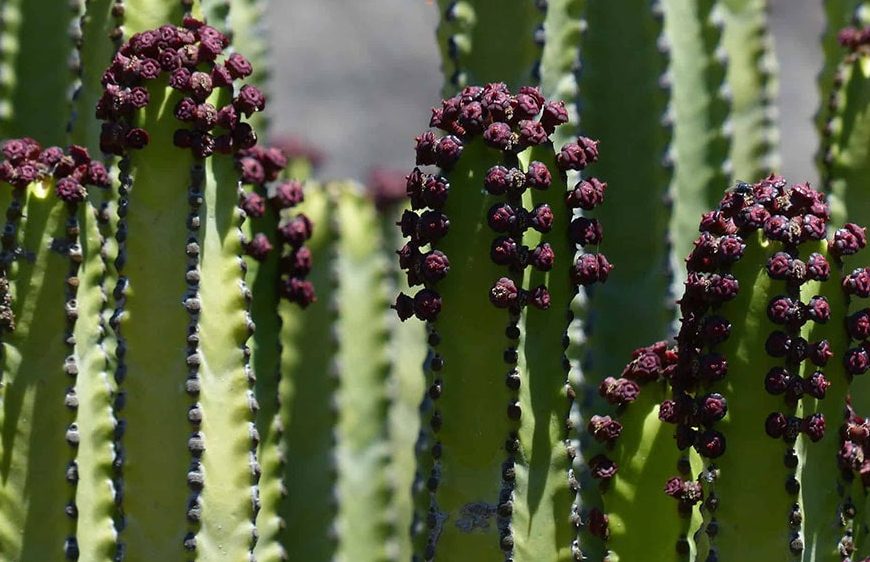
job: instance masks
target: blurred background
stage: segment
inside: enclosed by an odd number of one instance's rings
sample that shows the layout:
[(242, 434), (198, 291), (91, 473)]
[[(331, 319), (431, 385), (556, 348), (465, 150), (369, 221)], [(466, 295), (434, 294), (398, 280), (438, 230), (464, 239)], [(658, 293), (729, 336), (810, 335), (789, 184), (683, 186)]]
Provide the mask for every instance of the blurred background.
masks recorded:
[[(437, 7), (426, 0), (272, 0), (266, 20), (271, 34), (273, 73), (270, 106), (275, 133), (288, 133), (304, 138), (323, 151), (326, 159), (320, 174), (324, 178), (351, 177), (365, 179), (371, 167), (409, 168), (413, 163), (413, 137), (428, 125), (429, 108), (439, 100), (442, 81), (435, 34), (438, 17)], [(819, 39), (823, 25), (821, 1), (771, 0), (771, 22), (780, 67), (779, 118), (782, 141), (782, 174), (792, 181), (817, 181), (814, 160), (816, 144), (812, 118), (819, 101), (814, 79), (821, 65)]]

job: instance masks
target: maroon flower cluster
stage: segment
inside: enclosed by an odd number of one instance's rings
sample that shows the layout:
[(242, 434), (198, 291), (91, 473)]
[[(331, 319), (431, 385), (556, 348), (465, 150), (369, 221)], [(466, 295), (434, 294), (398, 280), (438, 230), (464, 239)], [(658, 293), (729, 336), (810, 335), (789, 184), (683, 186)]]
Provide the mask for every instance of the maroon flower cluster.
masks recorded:
[[(440, 137), (430, 130), (416, 138), (416, 165), (421, 166), (435, 165), (448, 174), (459, 159), (466, 143), (480, 135), (487, 146), (502, 152), (505, 164), (490, 168), (483, 179), (483, 188), (491, 195), (505, 197), (505, 202), (492, 205), (487, 214), (488, 225), (498, 235), (492, 243), (490, 257), (496, 264), (506, 266), (513, 275), (496, 280), (490, 291), (490, 300), (495, 306), (516, 312), (527, 304), (544, 310), (550, 306), (550, 292), (542, 285), (526, 291), (513, 280), (527, 266), (546, 272), (553, 267), (555, 252), (549, 243), (543, 242), (531, 249), (521, 244), (523, 233), (530, 228), (545, 234), (553, 229), (554, 213), (546, 203), (529, 210), (522, 207), (522, 194), (528, 189), (546, 190), (551, 186), (554, 171), (540, 161), (532, 161), (526, 170), (519, 169), (516, 154), (530, 147), (547, 144), (556, 127), (567, 122), (568, 116), (563, 102), (547, 101), (537, 88), (523, 87), (514, 96), (503, 83), (492, 83), (484, 87), (470, 86), (432, 110), (430, 125), (447, 133)], [(433, 247), (449, 230), (449, 220), (443, 211), (450, 188), (449, 179), (443, 175), (425, 173), (417, 166), (406, 179), (406, 191), (413, 210), (405, 212), (399, 224), (402, 233), (411, 240), (398, 252), (400, 265), (407, 272), (409, 285), (425, 285), (413, 298), (401, 293), (394, 306), (402, 320), (415, 316), (422, 320), (435, 320), (441, 308), (441, 298), (433, 286), (449, 273), (449, 258)], [(583, 138), (564, 146), (555, 159), (560, 170), (581, 170), (598, 158), (597, 142)], [(603, 255), (583, 254), (574, 266), (574, 281), (583, 285), (606, 280), (611, 267)], [(606, 184), (593, 178), (579, 183), (566, 199), (570, 208), (592, 209), (603, 201)], [(571, 226), (572, 240), (581, 245), (598, 245), (602, 229), (596, 221), (579, 217)]]
[(865, 51), (870, 45), (870, 27), (865, 27), (861, 29), (853, 27), (848, 27), (840, 31), (838, 35), (838, 40), (841, 45), (855, 52), (863, 48)]
[[(741, 184), (726, 194), (717, 210), (704, 214), (701, 223), (701, 233), (687, 262), (689, 272), (685, 293), (681, 301), (682, 325), (678, 339), (680, 359), (672, 378), (673, 398), (662, 404), (659, 415), (662, 420), (677, 425), (676, 440), (680, 450), (692, 446), (704, 457), (715, 458), (725, 453), (726, 437), (713, 427), (726, 413), (726, 399), (717, 393), (705, 393), (700, 390), (727, 376), (728, 359), (716, 350), (730, 336), (731, 324), (717, 312), (719, 306), (737, 296), (740, 284), (729, 272), (732, 265), (742, 257), (747, 237), (760, 230), (768, 240), (779, 242), (781, 250), (770, 256), (765, 266), (769, 278), (786, 282), (784, 294), (772, 298), (767, 307), (768, 319), (778, 326), (767, 339), (765, 349), (770, 356), (784, 359), (784, 365), (771, 368), (764, 376), (764, 388), (770, 394), (783, 396), (790, 410), (804, 394), (823, 399), (829, 383), (820, 369), (804, 379), (798, 374), (801, 362), (807, 360), (822, 368), (832, 355), (828, 341), (808, 342), (800, 336), (800, 328), (808, 322), (826, 323), (832, 314), (827, 299), (817, 295), (805, 303), (800, 300), (800, 286), (808, 281), (824, 281), (830, 276), (830, 265), (822, 254), (816, 253), (801, 257), (799, 247), (803, 242), (824, 240), (829, 213), (823, 195), (806, 184), (788, 186), (782, 178), (773, 175), (753, 185)], [(801, 419), (783, 412), (771, 412), (763, 428), (772, 438), (781, 438), (791, 444), (801, 432), (816, 442), (825, 434), (825, 420), (821, 414), (811, 414)], [(829, 245), (829, 252), (837, 257), (855, 252), (866, 244), (862, 228), (848, 225), (836, 233)]]
[(196, 158), (205, 158), (215, 152), (228, 154), (253, 147), (257, 141), (256, 133), (243, 119), (265, 108), (265, 96), (253, 85), (243, 85), (229, 104), (218, 108), (207, 101), (215, 89), (224, 88), (232, 94), (235, 81), (249, 76), (253, 71), (250, 62), (237, 52), (224, 57), (224, 52), (231, 42), (222, 32), (188, 16), (181, 27), (166, 25), (157, 29), (135, 34), (121, 47), (102, 78), (104, 92), (96, 107), (96, 117), (104, 121), (101, 134), (101, 150), (121, 156), (129, 149), (141, 149), (149, 143), (149, 134), (143, 129), (135, 126), (136, 112), (149, 104), (150, 96), (146, 84), (165, 75), (169, 86), (184, 96), (177, 104), (174, 112), (177, 119), (191, 127), (176, 130), (173, 140), (176, 146), (191, 149)]
[(90, 185), (103, 188), (109, 187), (109, 176), (105, 167), (101, 162), (92, 160), (86, 148), (78, 145), (71, 145), (67, 152), (58, 147), (43, 148), (34, 139), (28, 138), (7, 140), (2, 149), (4, 160), (0, 165), (0, 179), (19, 189), (25, 189), (30, 183), (53, 177), (55, 181), (55, 194), (62, 200), (69, 203), (78, 203), (84, 200), (87, 195), (86, 185)]
[[(287, 158), (280, 149), (273, 147), (268, 148), (254, 147), (238, 151), (236, 155), (236, 164), (242, 183), (253, 185), (255, 189), (245, 194), (239, 204), (247, 216), (255, 219), (261, 218), (268, 212), (274, 213), (276, 217), (281, 217), (283, 211), (298, 206), (304, 199), (302, 182), (294, 180), (276, 182), (287, 164)], [(304, 243), (312, 236), (313, 224), (305, 214), (299, 213), (282, 221), (277, 230), (277, 240), (282, 246), (280, 292), (283, 297), (304, 307), (316, 301), (316, 296), (312, 283), (305, 279), (312, 269), (312, 257), (310, 249)], [(259, 232), (245, 246), (246, 253), (257, 261), (264, 261), (275, 248), (267, 233)], [(266, 184), (271, 184), (271, 189), (267, 189)]]
[[(599, 394), (610, 404), (621, 407), (636, 401), (645, 384), (671, 378), (677, 366), (679, 357), (676, 348), (668, 346), (666, 342), (658, 342), (652, 345), (634, 350), (632, 360), (624, 369), (620, 377), (607, 377), (599, 386)], [(610, 416), (592, 416), (587, 426), (588, 432), (595, 440), (611, 449), (621, 434), (623, 427), (619, 421)], [(592, 477), (606, 482), (616, 475), (619, 469), (618, 463), (604, 454), (600, 454), (590, 459), (589, 466)], [(606, 539), (609, 533), (607, 515), (596, 509), (591, 509), (588, 515), (587, 526), (593, 535)], [(693, 497), (687, 493), (684, 498), (687, 502)], [(686, 483), (687, 489), (691, 488), (691, 483)], [(698, 500), (701, 499), (699, 488)]]

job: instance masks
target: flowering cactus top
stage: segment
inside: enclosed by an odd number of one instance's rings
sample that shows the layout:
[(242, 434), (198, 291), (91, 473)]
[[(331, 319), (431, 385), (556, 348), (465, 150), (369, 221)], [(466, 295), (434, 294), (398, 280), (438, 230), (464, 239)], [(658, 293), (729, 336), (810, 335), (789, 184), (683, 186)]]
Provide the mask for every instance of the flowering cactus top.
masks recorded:
[(104, 165), (100, 162), (91, 159), (87, 149), (81, 146), (73, 145), (66, 151), (58, 147), (43, 148), (32, 138), (11, 139), (3, 145), (2, 152), (5, 159), (0, 165), (0, 179), (20, 189), (26, 188), (32, 182), (55, 178), (55, 194), (65, 202), (76, 203), (83, 201), (87, 195), (86, 184), (104, 188), (109, 186), (109, 175)]
[[(426, 131), (416, 138), (416, 165), (421, 166), (438, 165), (443, 174), (428, 174), (416, 166), (406, 179), (406, 191), (412, 210), (405, 212), (399, 224), (403, 235), (411, 239), (398, 253), (400, 266), (407, 271), (409, 285), (426, 285), (413, 297), (400, 293), (394, 307), (402, 320), (415, 316), (422, 320), (435, 320), (441, 309), (441, 298), (434, 285), (448, 275), (450, 264), (447, 255), (435, 247), (447, 233), (451, 222), (445, 210), (450, 189), (450, 172), (461, 158), (464, 146), (479, 136), (488, 147), (503, 152), (503, 164), (492, 166), (481, 179), (480, 187), (491, 196), (504, 197), (505, 202), (492, 205), (486, 216), (488, 227), (498, 235), (493, 241), (489, 258), (496, 264), (507, 267), (513, 275), (529, 266), (547, 272), (553, 267), (555, 251), (549, 242), (543, 241), (533, 248), (523, 246), (523, 235), (529, 228), (545, 235), (563, 228), (574, 245), (599, 245), (602, 233), (600, 223), (578, 216), (570, 224), (556, 225), (553, 209), (546, 202), (526, 210), (521, 197), (527, 189), (548, 190), (555, 175), (568, 170), (582, 170), (598, 158), (598, 142), (584, 137), (564, 146), (554, 157), (558, 170), (551, 170), (545, 163), (534, 160), (522, 171), (515, 155), (531, 147), (550, 145), (550, 135), (569, 118), (563, 101), (546, 101), (537, 87), (521, 87), (514, 96), (503, 83), (492, 83), (484, 87), (470, 86), (432, 110), (430, 126), (447, 133), (440, 137), (433, 131)], [(525, 290), (509, 275), (495, 280), (488, 297), (494, 306), (517, 311), (527, 304), (546, 310), (550, 305), (550, 294), (545, 284)], [(575, 262), (572, 275), (575, 283), (585, 285), (606, 280), (611, 267), (602, 254), (582, 254)], [(579, 182), (565, 197), (566, 207), (590, 210), (602, 202), (606, 185), (595, 178)], [(420, 249), (431, 245), (430, 252)]]
[(96, 117), (104, 121), (101, 137), (101, 150), (121, 156), (126, 150), (143, 148), (149, 141), (148, 132), (134, 125), (135, 111), (148, 105), (150, 96), (146, 83), (161, 78), (167, 80), (169, 86), (184, 95), (175, 108), (175, 116), (179, 121), (190, 124), (190, 129), (178, 129), (174, 136), (175, 146), (190, 148), (196, 157), (205, 158), (215, 152), (229, 153), (253, 147), (258, 142), (254, 130), (242, 119), (264, 109), (265, 97), (255, 86), (244, 84), (230, 103), (218, 108), (207, 101), (216, 89), (225, 88), (232, 93), (235, 81), (250, 76), (253, 67), (245, 57), (237, 53), (224, 54), (230, 42), (224, 34), (198, 20), (187, 17), (181, 27), (169, 25), (134, 35), (121, 47), (102, 78), (104, 93), (97, 106)]

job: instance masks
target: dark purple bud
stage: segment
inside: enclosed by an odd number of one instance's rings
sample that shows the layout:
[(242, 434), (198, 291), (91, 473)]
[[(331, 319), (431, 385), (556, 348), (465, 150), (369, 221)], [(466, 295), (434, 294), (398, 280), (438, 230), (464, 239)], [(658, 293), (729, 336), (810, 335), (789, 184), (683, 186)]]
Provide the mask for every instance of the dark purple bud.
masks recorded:
[(240, 90), (238, 96), (234, 99), (233, 104), (238, 111), (249, 117), (254, 113), (263, 110), (266, 102), (265, 97), (255, 86), (245, 84)]
[(702, 215), (699, 227), (699, 232), (707, 232), (716, 235), (723, 235), (727, 233), (733, 233), (736, 229), (732, 221), (727, 218), (720, 210), (706, 212)]
[(257, 261), (264, 261), (273, 249), (273, 247), (267, 236), (263, 233), (257, 233), (252, 240), (245, 245), (245, 253)]
[(398, 316), (402, 322), (414, 316), (414, 299), (404, 293), (400, 293), (397, 298), (395, 303), (390, 307), (396, 310)]
[(623, 378), (608, 377), (599, 385), (599, 394), (609, 403), (613, 405), (622, 405), (630, 403), (637, 399), (640, 389), (636, 382)]
[(571, 242), (582, 246), (593, 245), (599, 245), (603, 237), (603, 230), (599, 221), (595, 219), (590, 219), (582, 216), (574, 218), (571, 222), (569, 232)]
[(658, 418), (665, 423), (677, 424), (679, 420), (678, 410), (676, 402), (672, 400), (664, 400), (659, 407)]
[(63, 150), (59, 147), (54, 146), (47, 148), (41, 152), (38, 158), (38, 161), (50, 168), (54, 167), (64, 156)]
[(253, 71), (251, 63), (243, 56), (237, 53), (233, 53), (226, 60), (225, 65), (228, 70), (234, 79), (241, 79), (251, 75)]
[[(170, 73), (180, 69), (183, 63), (182, 57), (178, 51), (168, 49), (161, 51), (158, 56), (157, 61), (162, 69), (163, 70)], [(187, 87), (186, 83), (183, 87)]]
[(230, 130), (234, 129), (239, 123), (239, 117), (235, 108), (231, 105), (227, 105), (218, 110), (217, 114), (216, 123), (219, 126), (225, 129)]
[(569, 208), (581, 208), (585, 210), (592, 210), (603, 202), (607, 184), (593, 177), (586, 180), (583, 180), (576, 184), (573, 190), (568, 193), (566, 197), (566, 203)]
[(429, 207), (436, 209), (441, 209), (446, 202), (449, 192), (449, 183), (443, 176), (427, 176), (420, 191), (420, 195), (424, 203)]
[(728, 367), (726, 358), (722, 355), (718, 353), (710, 353), (701, 356), (699, 360), (698, 373), (699, 378), (704, 381), (711, 382), (719, 381), (727, 375)]
[(236, 166), (239, 172), (242, 183), (256, 185), (262, 184), (265, 180), (265, 176), (263, 168), (259, 160), (253, 157), (244, 157), (237, 161)]
[(855, 375), (860, 375), (865, 373), (870, 367), (870, 356), (864, 347), (856, 347), (846, 351), (844, 359), (844, 364), (848, 373)]
[(539, 109), (537, 110), (540, 111), (540, 109), (546, 101), (546, 99), (543, 95), (539, 87), (525, 86), (521, 86), (518, 91), (517, 97), (522, 96), (528, 96), (532, 98)]
[(489, 169), (486, 174), (484, 180), (484, 186), (488, 193), (492, 195), (502, 195), (507, 192), (511, 184), (512, 178), (511, 172), (504, 166), (498, 165)]
[(126, 134), (124, 138), (127, 147), (133, 149), (141, 149), (148, 145), (150, 139), (148, 134), (144, 129), (138, 128), (131, 128)]
[(572, 272), (574, 283), (585, 286), (597, 282), (605, 282), (612, 268), (612, 267), (606, 259), (603, 254), (581, 254), (576, 261)]
[(529, 265), (540, 271), (550, 271), (554, 265), (555, 257), (555, 253), (549, 243), (545, 242), (539, 244), (529, 255)]
[(684, 424), (679, 424), (676, 429), (675, 436), (678, 449), (683, 451), (696, 444), (698, 431)]
[(842, 228), (835, 232), (833, 241), (829, 245), (829, 249), (834, 255), (841, 256), (854, 254), (866, 246), (866, 236), (865, 229), (852, 223), (848, 223)]
[(810, 346), (808, 355), (813, 364), (819, 366), (825, 366), (830, 358), (833, 356), (833, 352), (828, 341), (826, 340), (822, 340), (811, 345)]
[(540, 111), (541, 105), (540, 97), (521, 92), (516, 95), (512, 102), (513, 113), (512, 118), (516, 121), (529, 120), (535, 118)]
[(785, 333), (781, 331), (773, 331), (768, 337), (765, 344), (766, 352), (773, 357), (783, 357), (788, 353), (790, 346), (790, 337)]
[(510, 127), (505, 123), (497, 121), (489, 125), (483, 135), (483, 139), (487, 145), (493, 148), (506, 151), (511, 149), (514, 143), (514, 137)]
[(565, 105), (563, 101), (550, 101), (543, 105), (543, 112), (540, 121), (545, 131), (549, 134), (553, 133), (557, 126), (567, 123), (569, 118)]
[(803, 215), (802, 222), (802, 231), (804, 239), (813, 240), (823, 240), (826, 235), (826, 221), (823, 219), (814, 215)]
[(530, 226), (540, 233), (548, 233), (552, 228), (554, 217), (553, 213), (548, 204), (540, 204), (532, 212), (530, 216)]
[(612, 444), (619, 436), (622, 430), (622, 424), (608, 416), (593, 415), (587, 427), (590, 434), (599, 442), (608, 444)]
[(785, 432), (788, 424), (786, 416), (779, 412), (771, 412), (765, 420), (765, 431), (769, 437), (777, 439), (781, 438)]
[(821, 296), (813, 296), (811, 299), (807, 308), (808, 316), (817, 323), (826, 323), (830, 318), (831, 312), (829, 304), (826, 298)]
[(436, 319), (441, 310), (442, 304), (440, 295), (435, 291), (428, 289), (423, 289), (414, 296), (414, 312), (417, 318), (424, 321), (430, 321)]
[(271, 197), (271, 203), (279, 210), (291, 208), (301, 203), (304, 199), (304, 195), (303, 186), (301, 182), (297, 180), (290, 180), (278, 184), (274, 187), (274, 191)]
[(745, 249), (745, 245), (742, 238), (736, 235), (725, 235), (719, 241), (717, 255), (721, 264), (731, 264), (739, 260), (742, 256)]
[(87, 182), (88, 184), (103, 188), (109, 187), (110, 181), (108, 172), (105, 166), (100, 161), (92, 161), (88, 165)]
[(428, 282), (433, 283), (444, 279), (449, 272), (450, 268), (449, 260), (445, 254), (437, 250), (433, 250), (424, 256), (421, 262), (420, 268), (422, 277)]
[(192, 131), (188, 129), (177, 129), (173, 135), (173, 143), (175, 147), (187, 149), (191, 148), (193, 141), (194, 136)]
[(545, 164), (537, 161), (532, 161), (529, 165), (526, 175), (526, 184), (532, 188), (545, 190), (551, 185), (552, 179), (551, 173)]
[(713, 459), (717, 458), (725, 452), (726, 446), (725, 436), (720, 432), (713, 430), (706, 430), (698, 436), (695, 448), (698, 453), (706, 458)]
[(300, 214), (290, 220), (279, 226), (279, 233), (283, 241), (296, 248), (300, 247), (312, 236), (313, 226), (310, 220), (305, 214)]
[(233, 76), (226, 66), (216, 65), (211, 70), (210, 77), (214, 88), (228, 88), (232, 86), (233, 80)]
[(195, 114), (198, 104), (192, 99), (187, 97), (180, 100), (176, 105), (174, 114), (177, 119), (183, 122), (192, 122), (195, 118)]
[(176, 90), (184, 91), (189, 83), (191, 74), (190, 70), (183, 68), (177, 68), (170, 73), (169, 82), (170, 87)]
[(825, 397), (827, 388), (832, 384), (827, 380), (822, 372), (817, 370), (804, 380), (804, 391), (811, 396), (818, 399), (822, 399)]
[(527, 296), (529, 304), (540, 310), (545, 310), (549, 309), (551, 302), (551, 297), (549, 292), (545, 285), (539, 285), (531, 290)]
[(781, 280), (785, 280), (788, 274), (793, 258), (788, 254), (784, 252), (778, 252), (770, 257), (767, 263), (767, 270), (768, 274), (772, 279)]
[(866, 298), (870, 297), (870, 268), (860, 268), (855, 270), (843, 279), (842, 286), (846, 294), (855, 295), (861, 298)]
[(804, 418), (802, 422), (801, 431), (809, 437), (812, 442), (819, 442), (824, 436), (826, 427), (824, 415), (820, 413), (816, 413)]
[(825, 281), (829, 278), (830, 272), (830, 265), (823, 255), (816, 253), (812, 253), (807, 260), (807, 277), (812, 280)]
[(396, 251), (399, 263), (401, 269), (407, 270), (412, 269), (415, 265), (420, 260), (421, 254), (416, 246), (410, 243), (406, 243), (403, 247)]
[(257, 142), (257, 135), (249, 123), (240, 123), (231, 131), (233, 146), (240, 150), (248, 149), (254, 147)]
[(195, 128), (202, 131), (205, 131), (213, 129), (217, 121), (217, 109), (212, 105), (207, 103), (199, 104), (194, 111), (194, 120)]
[(137, 87), (130, 90), (127, 98), (128, 102), (133, 109), (141, 109), (147, 106), (150, 98), (147, 88)]
[(714, 274), (708, 278), (708, 283), (706, 297), (714, 305), (726, 302), (731, 300), (737, 296), (739, 289), (739, 284), (736, 278), (729, 274), (722, 275)]
[(452, 135), (448, 135), (440, 139), (436, 145), (435, 150), (435, 163), (444, 170), (450, 170), (460, 157), (463, 149), (463, 144), (458, 138)]
[(518, 217), (513, 207), (505, 203), (492, 206), (488, 213), (488, 223), (491, 229), (499, 233), (507, 232), (514, 228), (518, 221)]
[(251, 193), (246, 193), (240, 205), (248, 217), (257, 218), (263, 217), (265, 213), (265, 198), (255, 192), (249, 192)]
[(304, 308), (317, 301), (314, 288), (311, 282), (302, 280), (295, 277), (291, 277), (282, 283), (282, 296), (291, 302), (295, 302)]
[(715, 393), (711, 393), (701, 398), (698, 407), (698, 414), (703, 424), (709, 427), (714, 423), (724, 418), (727, 412), (727, 404), (726, 400), (721, 394)]
[(430, 131), (426, 131), (415, 139), (416, 143), (415, 152), (416, 150), (416, 165), (433, 165), (437, 162), (436, 147), (438, 140), (434, 133)]
[(76, 180), (70, 177), (66, 177), (57, 181), (55, 191), (57, 196), (62, 200), (68, 203), (79, 203), (85, 200), (87, 193), (86, 189)]
[(856, 312), (848, 318), (847, 326), (850, 337), (855, 340), (862, 340), (870, 338), (870, 308), (865, 308)]
[(444, 237), (447, 233), (449, 229), (449, 220), (446, 215), (438, 211), (426, 211), (420, 217), (417, 223), (417, 229), (416, 236), (412, 237), (417, 243), (422, 244), (432, 243)]
[(767, 309), (768, 318), (774, 323), (782, 325), (788, 323), (795, 316), (798, 306), (791, 298), (782, 296), (774, 298), (770, 302)]
[(606, 541), (609, 536), (609, 517), (597, 508), (592, 508), (589, 512), (588, 520), (586, 523), (587, 528), (592, 535)]
[(791, 374), (783, 367), (773, 367), (766, 374), (764, 383), (766, 391), (773, 395), (779, 395), (785, 393), (789, 388), (792, 378)]
[(519, 259), (519, 249), (518, 245), (514, 239), (510, 237), (500, 237), (493, 240), (490, 253), (491, 258), (496, 265), (507, 266), (516, 264)]
[(557, 164), (562, 171), (573, 170), (584, 170), (588, 164), (597, 160), (598, 153), (597, 148), (597, 142), (581, 137), (577, 142), (564, 145), (559, 153), (556, 157)]
[(618, 466), (615, 462), (603, 455), (598, 455), (589, 460), (589, 466), (591, 474), (595, 479), (608, 480), (614, 477), (618, 471)]
[(489, 87), (493, 85), (487, 85), (484, 89), (480, 99), (482, 106), (489, 114), (493, 121), (509, 120), (512, 115), (512, 102), (511, 97), (508, 91), (499, 87)]
[(525, 147), (542, 145), (548, 142), (549, 138), (547, 133), (539, 122), (530, 120), (519, 121), (519, 142), (520, 146)]
[(706, 317), (702, 320), (701, 335), (705, 343), (709, 346), (713, 346), (724, 341), (729, 337), (731, 330), (731, 323), (721, 316), (715, 315)]
[(490, 291), (490, 300), (497, 308), (510, 308), (517, 304), (519, 297), (519, 290), (514, 281), (506, 277), (502, 277), (494, 284)]
[(790, 339), (786, 357), (787, 361), (791, 363), (799, 363), (805, 360), (809, 356), (810, 347), (807, 341), (803, 338), (799, 336), (795, 336)]
[(211, 81), (211, 75), (204, 72), (195, 72), (190, 75), (190, 79), (187, 83), (187, 89), (193, 97), (193, 98), (201, 103), (208, 99), (214, 87)]
[(470, 102), (461, 105), (458, 120), (461, 125), (469, 135), (477, 135), (483, 131), (486, 120), (483, 107), (479, 102)]

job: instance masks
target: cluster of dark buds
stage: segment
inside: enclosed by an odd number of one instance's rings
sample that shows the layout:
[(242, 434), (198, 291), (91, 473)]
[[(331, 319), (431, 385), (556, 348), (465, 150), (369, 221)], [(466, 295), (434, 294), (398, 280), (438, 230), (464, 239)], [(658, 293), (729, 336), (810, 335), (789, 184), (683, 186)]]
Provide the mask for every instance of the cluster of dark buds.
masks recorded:
[(366, 185), (366, 190), (379, 211), (386, 211), (394, 207), (405, 200), (406, 194), (406, 178), (403, 171), (381, 167), (376, 167), (370, 170)]
[(0, 166), (0, 179), (19, 189), (23, 189), (33, 182), (54, 178), (55, 194), (62, 200), (69, 203), (81, 203), (87, 196), (87, 185), (103, 188), (108, 188), (110, 182), (108, 172), (102, 163), (91, 158), (86, 148), (72, 144), (66, 152), (58, 147), (42, 148), (35, 140), (28, 138), (7, 140), (2, 149), (4, 159)]
[(257, 141), (256, 133), (243, 119), (265, 108), (265, 96), (253, 85), (243, 85), (229, 103), (218, 108), (208, 101), (216, 89), (225, 89), (229, 96), (233, 95), (235, 81), (249, 76), (253, 72), (250, 62), (237, 52), (225, 57), (225, 50), (229, 45), (229, 39), (216, 29), (188, 16), (181, 27), (165, 25), (157, 29), (135, 34), (120, 48), (102, 78), (104, 92), (97, 105), (96, 117), (104, 121), (101, 136), (101, 150), (121, 156), (129, 149), (141, 149), (149, 143), (149, 134), (143, 129), (135, 126), (136, 112), (148, 105), (151, 93), (146, 85), (165, 75), (169, 86), (183, 96), (174, 109), (176, 119), (191, 126), (175, 131), (173, 142), (176, 146), (191, 149), (196, 158), (206, 158), (215, 152), (227, 154), (253, 147)]
[[(279, 287), (281, 296), (304, 307), (316, 301), (313, 284), (306, 279), (312, 268), (312, 253), (305, 245), (312, 235), (313, 225), (309, 218), (301, 213), (287, 217), (286, 211), (295, 207), (303, 201), (304, 196), (302, 183), (296, 180), (278, 181), (287, 164), (287, 157), (280, 149), (273, 147), (268, 148), (254, 147), (236, 152), (236, 164), (242, 183), (254, 186), (252, 190), (244, 194), (240, 206), (247, 216), (253, 219), (262, 218), (269, 211), (281, 220), (276, 235), (276, 243), (281, 245), (281, 277)], [(275, 249), (268, 233), (258, 232), (245, 245), (246, 253), (257, 261), (264, 261)]]
[[(547, 101), (536, 87), (522, 87), (514, 96), (503, 83), (492, 83), (484, 87), (470, 86), (432, 110), (430, 126), (445, 132), (440, 137), (431, 129), (416, 138), (416, 165), (422, 166), (438, 165), (442, 174), (429, 174), (416, 167), (406, 178), (405, 190), (413, 209), (404, 213), (399, 223), (403, 235), (411, 240), (398, 252), (400, 265), (407, 273), (409, 285), (425, 285), (413, 298), (401, 293), (394, 306), (402, 320), (415, 316), (422, 320), (435, 320), (441, 308), (441, 298), (433, 286), (449, 273), (449, 258), (436, 248), (438, 241), (448, 234), (449, 220), (443, 211), (450, 190), (449, 173), (461, 156), (465, 145), (479, 135), (487, 146), (501, 152), (503, 165), (492, 166), (485, 175), (482, 186), (491, 196), (504, 196), (505, 202), (492, 205), (487, 214), (488, 225), (497, 235), (492, 244), (490, 256), (494, 263), (508, 268), (508, 274), (494, 281), (489, 297), (495, 306), (517, 312), (527, 304), (544, 310), (550, 306), (550, 295), (545, 285), (526, 290), (516, 282), (524, 268), (530, 266), (542, 271), (550, 271), (557, 256), (550, 242), (541, 242), (532, 249), (522, 244), (523, 233), (530, 228), (545, 234), (562, 225), (554, 225), (554, 213), (547, 203), (528, 210), (522, 207), (522, 195), (528, 189), (545, 190), (550, 188), (554, 173), (583, 169), (598, 158), (597, 142), (583, 137), (568, 144), (556, 155), (557, 171), (540, 162), (532, 161), (524, 171), (520, 169), (517, 154), (530, 147), (549, 144), (556, 127), (567, 122), (568, 116), (563, 102)], [(580, 182), (565, 198), (570, 209), (591, 210), (603, 201), (606, 184), (592, 178)], [(602, 254), (581, 254), (574, 267), (574, 282), (585, 285), (606, 279), (612, 267)], [(578, 216), (570, 225), (571, 238), (578, 245), (597, 245), (601, 238), (601, 228), (597, 221)]]
[(848, 27), (840, 31), (838, 35), (838, 40), (840, 44), (854, 52), (861, 50), (867, 50), (870, 45), (870, 26), (862, 28)]
[(841, 446), (838, 456), (838, 463), (842, 471), (849, 475), (853, 474), (859, 476), (865, 487), (870, 485), (870, 420), (857, 415), (850, 404), (847, 409), (847, 419), (840, 434)]

